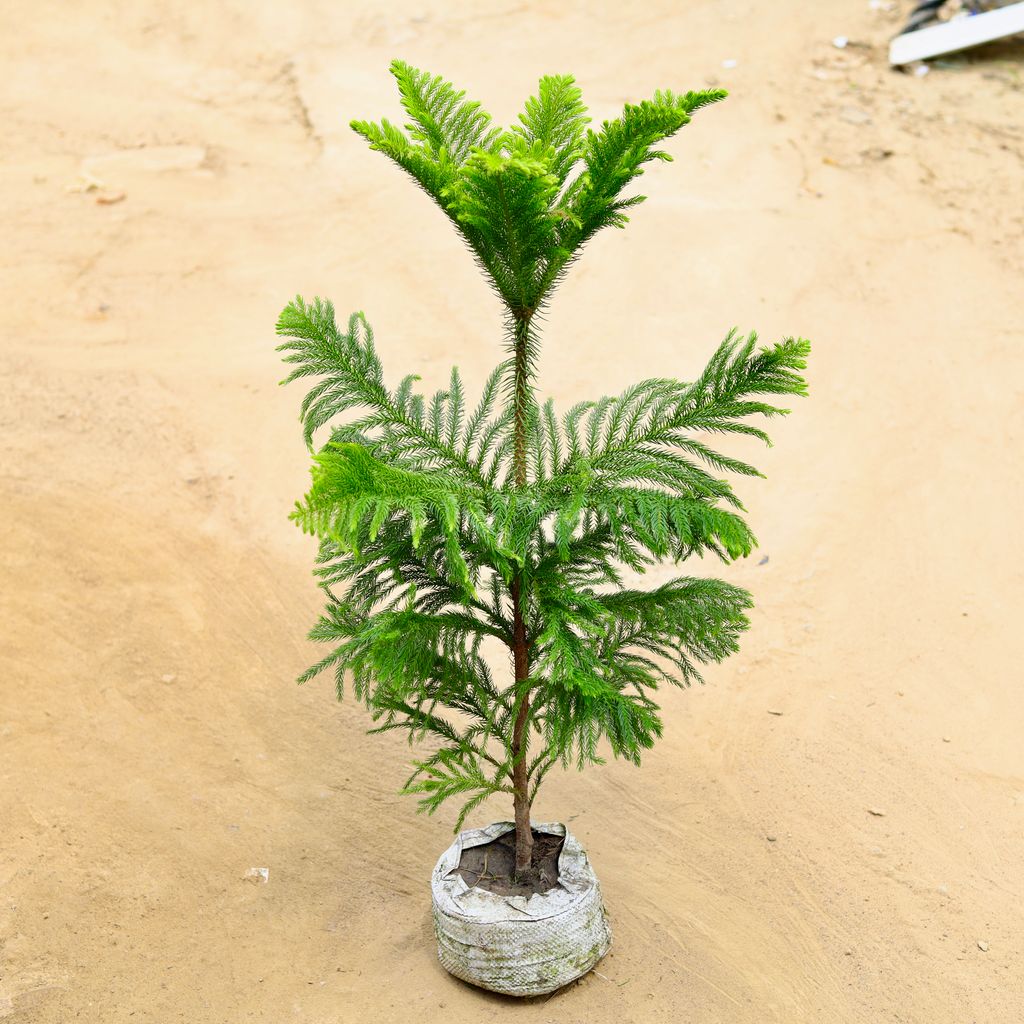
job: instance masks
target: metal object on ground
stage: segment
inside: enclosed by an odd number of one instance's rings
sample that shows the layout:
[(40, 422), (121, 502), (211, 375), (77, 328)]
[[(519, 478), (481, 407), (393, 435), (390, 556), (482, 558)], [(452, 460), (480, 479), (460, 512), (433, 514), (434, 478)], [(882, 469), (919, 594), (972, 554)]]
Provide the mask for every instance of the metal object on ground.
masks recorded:
[(898, 66), (965, 49), (1024, 31), (1024, 1), (978, 14), (955, 18), (950, 21), (926, 24), (934, 19), (942, 2), (929, 1), (919, 4), (905, 30), (891, 42), (889, 57), (891, 64)]

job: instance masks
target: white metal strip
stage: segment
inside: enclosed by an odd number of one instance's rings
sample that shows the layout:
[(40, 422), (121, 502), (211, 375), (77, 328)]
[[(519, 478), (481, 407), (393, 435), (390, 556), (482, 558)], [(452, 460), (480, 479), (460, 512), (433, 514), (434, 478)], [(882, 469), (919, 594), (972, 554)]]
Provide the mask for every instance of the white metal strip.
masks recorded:
[(889, 60), (892, 65), (901, 65), (961, 50), (1024, 31), (1024, 1), (1005, 7), (975, 15), (957, 18), (895, 37), (890, 44)]

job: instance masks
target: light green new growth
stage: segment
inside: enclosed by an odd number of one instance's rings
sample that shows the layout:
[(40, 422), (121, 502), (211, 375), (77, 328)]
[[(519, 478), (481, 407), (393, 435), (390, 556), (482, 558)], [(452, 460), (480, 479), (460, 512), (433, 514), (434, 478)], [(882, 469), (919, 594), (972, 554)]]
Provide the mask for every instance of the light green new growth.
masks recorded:
[[(341, 696), (345, 673), (379, 725), (436, 741), (405, 786), (430, 813), (451, 796), (464, 800), (458, 823), (494, 792), (514, 797), (518, 871), (530, 868), (529, 806), (552, 765), (599, 763), (601, 744), (635, 764), (663, 730), (654, 694), (660, 684), (700, 681), (699, 667), (735, 652), (751, 601), (747, 591), (720, 580), (681, 577), (651, 591), (625, 587), (621, 572), (711, 552), (725, 561), (748, 555), (756, 543), (725, 473), (760, 476), (752, 466), (712, 449), (703, 434), (768, 436), (750, 420), (787, 412), (771, 403), (774, 396), (803, 395), (807, 341), (789, 339), (768, 348), (730, 333), (695, 382), (653, 379), (561, 413), (536, 399), (537, 313), (595, 232), (627, 224), (626, 210), (644, 200), (627, 188), (650, 161), (672, 159), (657, 147), (689, 122), (694, 111), (724, 97), (724, 91), (659, 92), (593, 131), (572, 76), (545, 77), (515, 126), (506, 131), (448, 82), (397, 61), (392, 64), (409, 124), (353, 122), (354, 129), (415, 179), (457, 228), (503, 303), (508, 352), (471, 408), (456, 368), (447, 388), (428, 397), (417, 392), (415, 375), (388, 386), (369, 325), (360, 312), (339, 328), (330, 302), (297, 299), (284, 309), (277, 326), (291, 379), (314, 379), (300, 410), (309, 447), (317, 430), (332, 423), (330, 439), (314, 452), (312, 487), (292, 516), (321, 542), (316, 573), (327, 596), (326, 611), (310, 635), (332, 648), (301, 680), (331, 668)], [(513, 682), (499, 686), (481, 652), (488, 638), (508, 648)]]

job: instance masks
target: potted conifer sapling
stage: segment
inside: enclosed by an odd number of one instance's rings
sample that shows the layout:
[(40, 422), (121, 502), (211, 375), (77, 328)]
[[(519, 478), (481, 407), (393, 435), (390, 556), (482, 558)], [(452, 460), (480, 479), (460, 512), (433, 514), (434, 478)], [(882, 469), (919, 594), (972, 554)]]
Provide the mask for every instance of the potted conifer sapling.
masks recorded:
[[(625, 227), (628, 209), (644, 200), (629, 188), (650, 161), (671, 159), (659, 146), (725, 91), (659, 92), (593, 130), (571, 76), (544, 77), (516, 124), (506, 131), (447, 81), (396, 61), (391, 67), (409, 123), (353, 121), (353, 129), (415, 180), (458, 231), (502, 305), (505, 355), (472, 402), (455, 368), (446, 387), (428, 396), (417, 391), (417, 376), (389, 380), (361, 312), (339, 327), (330, 302), (294, 300), (276, 325), (293, 379), (313, 380), (300, 411), (312, 456), (312, 484), (292, 517), (320, 541), (316, 572), (327, 606), (310, 636), (331, 648), (300, 680), (332, 669), (340, 697), (346, 676), (381, 730), (402, 730), (425, 747), (405, 788), (431, 814), (448, 799), (462, 802), (455, 832), (486, 799), (499, 794), (511, 801), (515, 821), (461, 832), (439, 861), (431, 882), (440, 961), (457, 977), (500, 992), (524, 995), (551, 991), (588, 971), (609, 948), (610, 934), (596, 878), (578, 842), (563, 825), (532, 822), (531, 805), (551, 768), (597, 764), (605, 751), (637, 764), (663, 731), (656, 690), (700, 680), (699, 667), (735, 652), (751, 601), (748, 592), (726, 581), (685, 575), (646, 590), (627, 583), (655, 564), (711, 554), (726, 562), (749, 554), (755, 542), (727, 475), (758, 476), (755, 468), (711, 446), (713, 436), (742, 435), (768, 440), (756, 418), (783, 414), (776, 397), (805, 394), (806, 341), (791, 339), (759, 348), (754, 337), (727, 336), (696, 380), (650, 379), (560, 413), (537, 393), (538, 316), (590, 238), (606, 227)], [(484, 656), (495, 646), (507, 654), (507, 679)]]

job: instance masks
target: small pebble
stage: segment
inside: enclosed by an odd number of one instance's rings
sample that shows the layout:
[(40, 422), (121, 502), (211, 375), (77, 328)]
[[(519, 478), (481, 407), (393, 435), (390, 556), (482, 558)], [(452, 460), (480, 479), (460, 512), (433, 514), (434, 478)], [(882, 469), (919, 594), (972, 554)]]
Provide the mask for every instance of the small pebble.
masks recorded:
[(947, 743), (951, 742), (951, 738), (948, 736), (943, 736), (942, 739), (943, 742)]
[(886, 811), (876, 808), (869, 807), (867, 809), (869, 814), (875, 816), (882, 817), (886, 815)]
[(780, 710), (772, 709), (767, 709), (767, 713), (774, 716), (783, 716), (784, 712)]
[(978, 948), (983, 952), (987, 952), (989, 949), (989, 945), (986, 941), (980, 940), (977, 943)]
[(777, 836), (773, 834), (767, 834), (766, 837), (767, 841), (773, 843), (777, 841)]
[(852, 106), (843, 106), (839, 112), (839, 118), (847, 123), (855, 125), (865, 125), (871, 123), (871, 116), (867, 111), (861, 108)]

